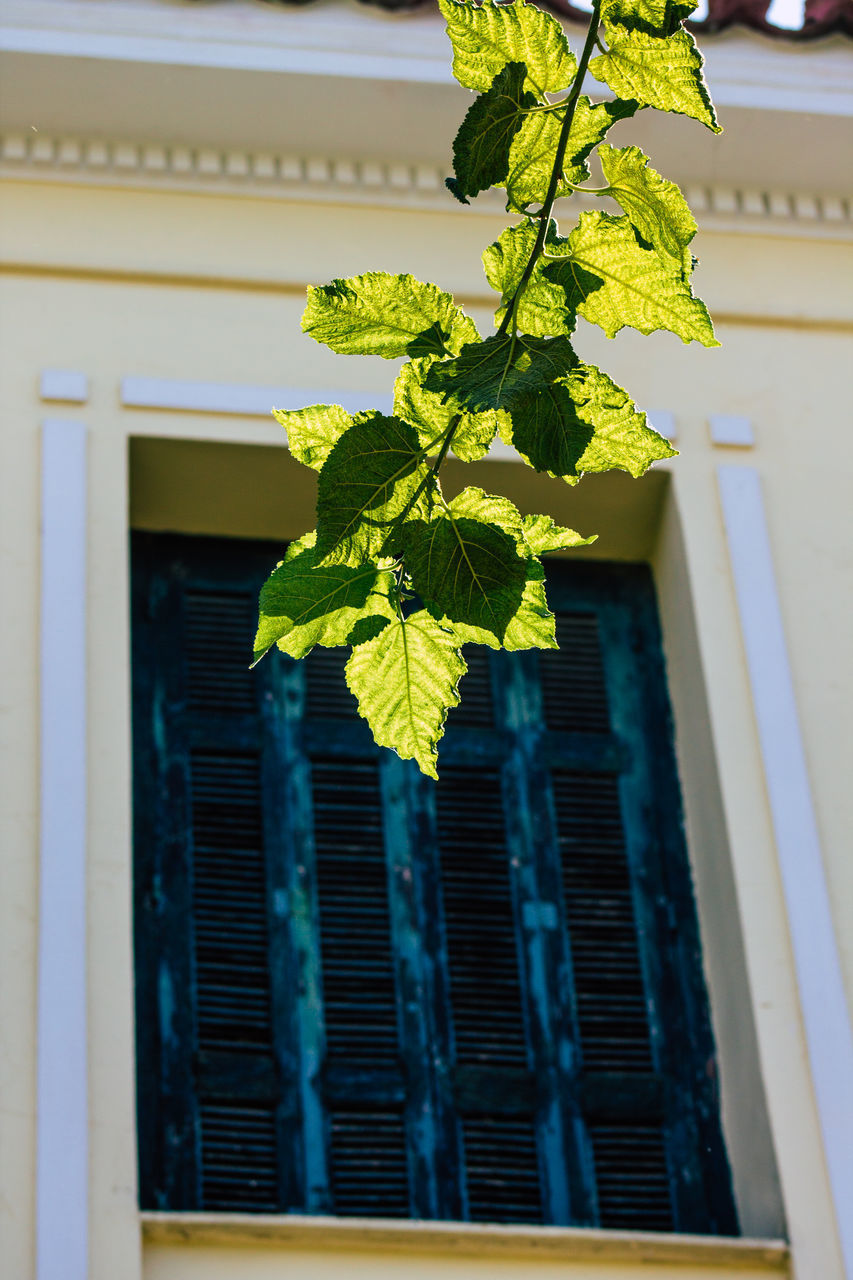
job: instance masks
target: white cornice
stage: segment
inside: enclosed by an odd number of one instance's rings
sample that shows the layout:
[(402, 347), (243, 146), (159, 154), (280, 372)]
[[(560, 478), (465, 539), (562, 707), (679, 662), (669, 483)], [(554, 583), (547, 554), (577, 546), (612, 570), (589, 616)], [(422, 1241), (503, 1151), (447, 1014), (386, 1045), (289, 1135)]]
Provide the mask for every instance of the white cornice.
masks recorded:
[[(0, 176), (10, 179), (173, 191), (191, 191), (259, 198), (346, 204), (434, 211), (499, 214), (504, 206), (499, 192), (483, 195), (467, 210), (451, 199), (444, 186), (444, 171), (432, 165), (359, 160), (339, 157), (286, 155), (236, 149), (225, 150), (97, 139), (63, 138), (36, 133), (0, 137)], [(687, 184), (686, 195), (704, 230), (848, 240), (853, 238), (853, 198), (835, 194), (736, 187), (719, 184)], [(597, 207), (592, 198), (581, 201), (584, 207)]]
[[(373, 158), (430, 166), (446, 166), (455, 134), (471, 96), (452, 80), (443, 20), (436, 9), (388, 14), (347, 0), (319, 0), (304, 8), (237, 0), (226, 3), (165, 3), (161, 0), (0, 0), (0, 75), (3, 85), (0, 132), (118, 139), (176, 147), (329, 157)], [(720, 137), (678, 117), (645, 110), (613, 131), (612, 141), (636, 143), (651, 156), (656, 168), (679, 181), (779, 190), (829, 191), (853, 169), (853, 42), (838, 37), (801, 48), (773, 41), (754, 32), (731, 31), (702, 40), (707, 74), (726, 132)], [(568, 36), (577, 45), (580, 27), (570, 24)]]
[[(228, 5), (164, 4), (159, 0), (3, 0), (0, 47), (11, 52), (200, 67), (210, 67), (440, 84), (452, 84), (443, 18), (433, 9), (392, 13), (333, 0), (301, 9), (258, 4), (255, 0), (232, 0)], [(756, 33), (739, 30), (702, 39), (709, 82), (718, 105), (853, 115), (850, 42), (838, 36), (806, 49), (774, 41)], [(580, 44), (583, 32), (577, 24), (567, 23), (567, 32), (572, 43)]]

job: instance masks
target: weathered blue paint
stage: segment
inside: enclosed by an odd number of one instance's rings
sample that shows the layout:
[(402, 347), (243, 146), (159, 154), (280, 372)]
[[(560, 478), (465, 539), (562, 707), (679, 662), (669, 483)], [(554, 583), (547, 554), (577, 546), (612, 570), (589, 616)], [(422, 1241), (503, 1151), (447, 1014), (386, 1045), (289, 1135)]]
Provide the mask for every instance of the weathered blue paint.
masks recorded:
[[(549, 593), (565, 642), (559, 655), (474, 652), (461, 707), (450, 715), (437, 785), (373, 743), (342, 681), (342, 652), (318, 651), (300, 665), (274, 654), (245, 680), (235, 675), (214, 630), (209, 655), (200, 649), (199, 602), (221, 600), (223, 636), (234, 642), (236, 596), (250, 600), (279, 550), (266, 544), (144, 535), (134, 545), (137, 995), (141, 1184), (144, 1205), (163, 1208), (233, 1207), (626, 1226), (731, 1233), (736, 1224), (713, 1084), (713, 1050), (681, 815), (652, 578), (644, 567), (560, 563), (549, 572)], [(233, 956), (234, 927), (206, 906), (207, 877), (227, 888), (229, 831), (246, 825), (253, 773), (246, 762), (257, 761), (262, 847), (250, 855), (263, 874), (265, 973), (235, 971), (220, 993), (210, 930), (222, 929), (222, 956)], [(197, 759), (234, 794), (212, 797), (208, 824), (222, 813), (224, 862), (194, 848), (192, 796), (200, 789)], [(225, 1044), (207, 1044), (221, 994)], [(269, 1018), (250, 1011), (266, 991)]]

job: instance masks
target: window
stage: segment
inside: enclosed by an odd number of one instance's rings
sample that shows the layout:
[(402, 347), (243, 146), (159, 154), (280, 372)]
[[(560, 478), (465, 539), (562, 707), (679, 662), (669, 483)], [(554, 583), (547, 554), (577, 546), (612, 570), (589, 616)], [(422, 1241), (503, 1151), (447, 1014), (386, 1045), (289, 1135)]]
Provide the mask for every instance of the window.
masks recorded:
[(275, 654), (250, 673), (246, 658), (259, 586), (281, 549), (270, 543), (139, 533), (133, 543), (136, 926), (139, 1133), (143, 1206), (156, 1209), (318, 1213), (735, 1233), (736, 1223), (714, 1089), (714, 1057), (680, 808), (653, 586), (645, 566), (557, 562), (549, 569), (549, 596), (558, 618), (559, 653), (470, 653), (461, 707), (451, 713), (436, 784), (373, 743), (343, 680), (343, 651), (317, 650), (301, 664)]

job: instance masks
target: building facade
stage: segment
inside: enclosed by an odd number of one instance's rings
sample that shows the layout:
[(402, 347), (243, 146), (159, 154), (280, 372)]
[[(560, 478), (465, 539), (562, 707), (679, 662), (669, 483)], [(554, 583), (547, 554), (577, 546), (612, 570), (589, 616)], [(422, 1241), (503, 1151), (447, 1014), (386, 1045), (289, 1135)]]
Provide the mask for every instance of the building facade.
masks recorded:
[[(719, 1116), (722, 1174), (732, 1205), (696, 1219), (661, 1206), (606, 1212), (602, 1176), (585, 1212), (477, 1205), (472, 1182), (455, 1209), (436, 1170), (416, 1214), (406, 1198), (365, 1201), (361, 1141), (382, 1144), (383, 1095), (353, 1139), (352, 1201), (260, 1191), (241, 1201), (209, 1161), (207, 1191), (163, 1190), (170, 1122), (146, 1096), (168, 1073), (144, 1009), (162, 1028), (165, 943), (146, 934), (145, 824), (158, 802), (140, 725), (155, 703), (138, 689), (176, 661), (130, 586), (164, 581), (177, 563), (191, 592), (230, 591), (208, 566), (244, 575), (313, 525), (313, 478), (291, 458), (270, 409), (336, 401), (353, 410), (389, 403), (389, 364), (335, 357), (300, 333), (305, 286), (374, 269), (405, 271), (449, 289), (482, 326), (492, 310), (479, 253), (506, 223), (499, 199), (458, 207), (442, 186), (466, 94), (451, 78), (443, 20), (429, 6), (399, 14), (334, 0), (298, 8), (230, 0), (218, 4), (128, 0), (4, 0), (2, 11), (3, 390), (2, 553), (4, 591), (2, 824), (0, 1249), (8, 1275), (49, 1280), (360, 1275), (481, 1277), (788, 1275), (803, 1280), (853, 1278), (853, 864), (850, 859), (851, 432), (853, 61), (845, 6), (807, 5), (814, 42), (769, 36), (765, 5), (727, 25), (714, 5), (702, 40), (710, 85), (726, 132), (718, 141), (691, 122), (649, 113), (616, 129), (685, 189), (699, 223), (697, 289), (713, 313), (722, 347), (713, 351), (625, 331), (613, 345), (589, 328), (578, 339), (583, 354), (606, 365), (680, 451), (640, 481), (612, 472), (569, 489), (529, 470), (504, 448), (458, 475), (600, 539), (570, 556), (567, 615), (650, 598), (672, 718), (678, 779), (671, 802), (659, 777), (643, 804), (683, 810), (687, 907), (661, 887), (646, 891), (671, 917), (675, 946), (696, 935), (697, 1022), (708, 1016), (707, 1091)], [(177, 635), (182, 653), (198, 634), (202, 678), (225, 706), (232, 674), (209, 650), (228, 652), (228, 617), (217, 613), (209, 630)], [(520, 1142), (506, 1141), (510, 1190), (526, 1185)], [(544, 898), (529, 911), (545, 943), (555, 933)], [(471, 697), (501, 700), (501, 674), (494, 671)], [(637, 1126), (642, 1104), (629, 1089), (619, 1123)], [(199, 1079), (207, 1068), (185, 1038), (178, 1047)], [(671, 1056), (705, 1042), (673, 1029)], [(243, 1080), (236, 1126), (255, 1113)], [(448, 810), (446, 848), (467, 819)], [(321, 758), (333, 750), (320, 703)], [(565, 29), (576, 46), (582, 29), (568, 12)], [(648, 741), (635, 759), (671, 750)], [(516, 1093), (501, 1115), (524, 1114)], [(643, 680), (660, 659), (639, 662)]]

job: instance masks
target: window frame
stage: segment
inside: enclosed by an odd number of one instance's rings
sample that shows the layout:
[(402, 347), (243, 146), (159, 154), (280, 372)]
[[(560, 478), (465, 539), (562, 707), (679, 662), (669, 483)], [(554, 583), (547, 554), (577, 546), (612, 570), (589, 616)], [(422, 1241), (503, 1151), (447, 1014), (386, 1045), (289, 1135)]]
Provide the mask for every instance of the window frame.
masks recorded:
[[(698, 931), (693, 908), (689, 869), (685, 855), (681, 859), (683, 875), (677, 876), (679, 900), (685, 908), (686, 914), (683, 924), (681, 944), (684, 948), (688, 964), (693, 966), (693, 977), (685, 986), (683, 979), (679, 980), (684, 989), (682, 993), (692, 1011), (693, 1024), (692, 1031), (695, 1037), (697, 1029), (702, 1043), (711, 1049), (705, 1060), (712, 1061), (713, 1048), (707, 1011), (702, 1017), (701, 1010), (704, 993), (700, 962), (696, 963), (698, 955)], [(653, 589), (650, 577), (647, 573), (645, 604), (633, 619), (631, 625), (655, 640), (657, 645), (655, 661), (660, 664), (662, 673), (662, 657), (659, 646), (660, 639), (655, 610)], [(670, 744), (669, 749), (652, 754), (649, 767), (652, 775), (657, 779), (662, 778), (676, 788), (672, 794), (677, 795), (677, 780), (674, 758)], [(680, 847), (683, 854), (683, 835), (680, 810), (668, 814), (662, 828), (661, 841), (670, 849)], [(227, 559), (229, 555), (234, 558), (235, 572), (244, 573), (247, 554), (247, 544), (241, 541), (221, 540), (219, 544)], [(652, 700), (651, 704), (642, 708), (643, 714), (654, 714), (665, 727), (664, 736), (671, 731), (670, 716), (665, 686), (662, 684), (663, 696)], [(309, 1108), (314, 1107), (314, 1126), (315, 1142), (318, 1135), (317, 1124), (322, 1125), (322, 1118), (317, 1113), (314, 1081), (305, 1078), (303, 1073), (300, 1083), (301, 1096), (297, 1105), (304, 1108), (307, 1099)], [(614, 617), (620, 613), (619, 596), (624, 592), (626, 579), (637, 570), (631, 566), (623, 566), (612, 571)], [(305, 788), (304, 764), (291, 757), (290, 762), (290, 771), (285, 767), (284, 772), (289, 780), (283, 790)], [(146, 984), (144, 977), (138, 983), (138, 991), (142, 991), (138, 1008), (138, 1025), (154, 1025), (151, 1021), (150, 993), (146, 1004), (145, 988)], [(176, 826), (180, 829), (172, 834), (182, 849), (182, 856), (186, 857), (188, 823), (181, 819), (181, 811), (178, 806), (174, 811), (177, 816)], [(724, 1207), (718, 1219), (729, 1223), (728, 1230), (732, 1231), (733, 1217), (727, 1171), (723, 1154), (723, 1167), (728, 1205)], [(170, 1194), (177, 1206), (190, 1208), (192, 1197), (187, 1186), (176, 1185)], [(141, 832), (138, 827), (138, 839), (146, 840), (145, 827), (150, 818), (150, 812), (144, 801), (138, 799), (136, 810), (140, 814)], [(144, 1101), (147, 1087), (151, 1084), (150, 1072), (140, 1069), (140, 1115), (149, 1102)], [(590, 577), (602, 574), (601, 566), (573, 566), (573, 572)], [(524, 699), (516, 697), (516, 715), (521, 717), (517, 727), (523, 732), (525, 715), (530, 718), (530, 708), (525, 712), (523, 705)], [(270, 544), (258, 556), (267, 557), (265, 567), (274, 562), (275, 554), (281, 549)], [(286, 747), (275, 764), (275, 772), (281, 777), (282, 767), (288, 765)], [(179, 1140), (188, 1143), (191, 1139), (185, 1129), (181, 1135), (179, 1119), (172, 1120)], [(145, 609), (145, 604), (139, 600), (137, 593), (140, 583), (139, 574), (134, 575), (134, 593), (137, 598), (136, 610)], [(136, 758), (147, 761), (142, 770), (136, 769), (135, 774), (137, 780), (151, 763), (150, 753), (146, 758), (144, 747), (141, 755)], [(147, 1168), (143, 1156), (142, 1173), (143, 1187), (151, 1175), (149, 1151)], [(291, 962), (283, 965), (282, 974), (289, 972), (289, 982), (297, 976)], [(308, 1160), (312, 1142), (306, 1137), (302, 1154), (303, 1161)], [(708, 1106), (703, 1103), (701, 1121), (706, 1127), (709, 1122)], [(177, 1084), (177, 1096), (187, 1093), (187, 1079)], [(653, 930), (660, 928), (660, 920), (648, 920), (645, 926)], [(719, 1136), (719, 1124), (713, 1105), (710, 1109), (714, 1114), (709, 1119), (715, 1125)], [(187, 546), (188, 539), (176, 534), (177, 543)], [(521, 655), (522, 661), (535, 662), (535, 655)], [(177, 643), (179, 652), (181, 647), (175, 636), (170, 633), (169, 642), (173, 645)], [(137, 545), (151, 535), (136, 535)], [(627, 688), (627, 696), (637, 701), (636, 693)], [(365, 748), (368, 755), (377, 753), (371, 744)], [(555, 607), (559, 607), (560, 595), (559, 590), (554, 597)], [(495, 655), (495, 662), (504, 661), (508, 655)], [(324, 1205), (316, 1204), (313, 1208), (314, 1212), (322, 1211)], [(298, 1181), (299, 1172), (295, 1168), (290, 1175)], [(405, 777), (400, 777), (397, 784), (406, 786)], [(681, 1088), (690, 1088), (689, 1081), (683, 1080)], [(390, 770), (400, 766), (400, 762), (394, 761)], [(139, 923), (137, 919), (137, 943), (139, 947)], [(213, 539), (204, 539), (208, 546), (212, 545)], [(153, 535), (159, 538), (162, 546), (164, 535)], [(636, 633), (630, 643), (637, 643)], [(186, 1024), (180, 1033), (186, 1035)], [(703, 1084), (708, 1094), (707, 1079)], [(230, 542), (230, 553), (226, 547), (226, 542)], [(697, 1001), (700, 1012), (697, 1019)], [(450, 734), (445, 742), (450, 744)], [(281, 886), (286, 893), (291, 890)], [(540, 935), (538, 946), (543, 943)], [(721, 1138), (718, 1145), (722, 1151)], [(670, 927), (667, 919), (665, 927)], [(293, 1113), (293, 1103), (289, 1112)], [(311, 892), (309, 884), (306, 891)], [(172, 610), (173, 617), (178, 615)], [(611, 618), (611, 626), (615, 626)], [(336, 749), (332, 743), (332, 751)], [(452, 750), (449, 754), (452, 760)]]

